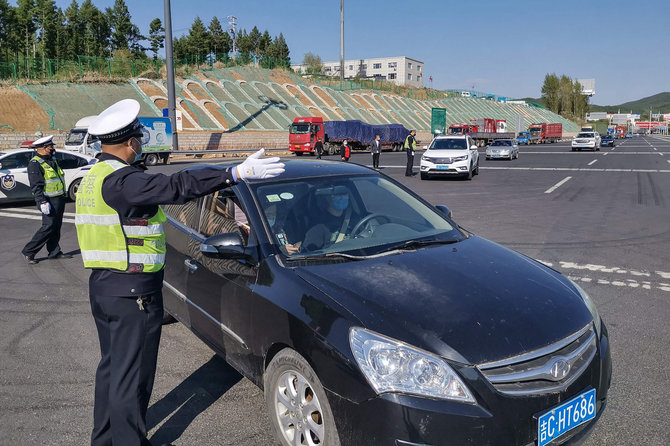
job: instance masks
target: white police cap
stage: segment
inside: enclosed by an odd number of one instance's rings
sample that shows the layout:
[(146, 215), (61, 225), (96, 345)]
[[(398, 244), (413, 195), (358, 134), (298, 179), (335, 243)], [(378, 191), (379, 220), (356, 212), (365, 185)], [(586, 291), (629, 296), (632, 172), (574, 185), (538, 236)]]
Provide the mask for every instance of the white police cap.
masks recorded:
[(52, 140), (53, 139), (53, 135), (49, 135), (38, 139), (33, 142), (31, 146), (31, 148), (39, 148), (52, 145), (55, 145)]
[(117, 102), (100, 113), (93, 123), (90, 125), (88, 130), (90, 134), (98, 137), (103, 144), (117, 144), (126, 141), (133, 136), (142, 136), (142, 126), (137, 117), (140, 110), (140, 104), (135, 99), (125, 99)]

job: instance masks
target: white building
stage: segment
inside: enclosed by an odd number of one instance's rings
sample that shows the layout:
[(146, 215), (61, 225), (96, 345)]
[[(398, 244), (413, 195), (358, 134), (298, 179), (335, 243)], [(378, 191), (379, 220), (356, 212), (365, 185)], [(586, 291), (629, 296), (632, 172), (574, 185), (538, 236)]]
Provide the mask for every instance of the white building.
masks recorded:
[[(403, 56), (399, 57), (379, 58), (351, 60), (345, 60), (344, 65), (345, 70), (344, 77), (349, 78), (359, 77), (362, 78), (371, 78), (388, 80), (402, 86), (423, 87), (424, 77), (424, 63), (420, 61)], [(323, 74), (329, 76), (340, 77), (340, 61), (323, 62)], [(306, 73), (306, 66), (302, 64), (299, 64), (290, 66), (293, 70), (299, 73)]]

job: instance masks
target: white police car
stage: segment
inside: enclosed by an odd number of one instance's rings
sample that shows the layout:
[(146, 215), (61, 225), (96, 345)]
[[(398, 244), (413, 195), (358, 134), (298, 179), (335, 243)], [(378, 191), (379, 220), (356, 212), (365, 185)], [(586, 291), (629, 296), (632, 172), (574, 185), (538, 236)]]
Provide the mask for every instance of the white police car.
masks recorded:
[[(34, 200), (30, 187), (27, 170), (28, 164), (36, 153), (34, 149), (13, 149), (0, 151), (0, 203)], [(60, 150), (56, 150), (54, 157), (65, 174), (66, 190), (70, 199), (74, 200), (80, 182), (87, 172), (97, 160), (87, 155)]]

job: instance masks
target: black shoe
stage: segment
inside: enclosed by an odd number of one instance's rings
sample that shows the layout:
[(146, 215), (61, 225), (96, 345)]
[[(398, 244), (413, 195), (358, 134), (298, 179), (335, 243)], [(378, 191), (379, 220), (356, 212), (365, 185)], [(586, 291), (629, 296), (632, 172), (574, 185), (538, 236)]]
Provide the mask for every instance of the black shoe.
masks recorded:
[(37, 264), (38, 262), (38, 261), (34, 259), (34, 256), (24, 255), (25, 259), (27, 260), (28, 264)]
[(50, 258), (48, 259), (71, 259), (72, 257), (71, 255), (67, 254), (65, 254), (61, 251), (59, 251), (56, 255), (48, 257)]

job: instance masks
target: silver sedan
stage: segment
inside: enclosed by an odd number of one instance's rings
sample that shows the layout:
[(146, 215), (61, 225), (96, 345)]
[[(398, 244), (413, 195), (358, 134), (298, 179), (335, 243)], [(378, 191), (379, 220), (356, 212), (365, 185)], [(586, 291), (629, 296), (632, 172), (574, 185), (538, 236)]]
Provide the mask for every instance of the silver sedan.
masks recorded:
[(486, 159), (493, 159), (502, 158), (510, 160), (514, 159), (519, 157), (519, 149), (516, 140), (512, 139), (502, 139), (493, 141), (491, 145), (486, 148)]

